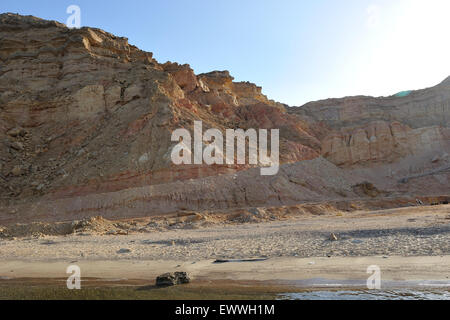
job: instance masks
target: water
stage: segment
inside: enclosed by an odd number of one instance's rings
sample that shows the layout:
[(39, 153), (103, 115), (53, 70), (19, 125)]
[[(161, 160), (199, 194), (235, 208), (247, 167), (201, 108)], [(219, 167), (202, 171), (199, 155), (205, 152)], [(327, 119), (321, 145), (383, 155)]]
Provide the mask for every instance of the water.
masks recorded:
[(398, 290), (364, 290), (320, 291), (315, 291), (295, 293), (288, 293), (282, 294), (278, 297), (283, 300), (287, 299), (288, 300), (450, 300), (450, 291), (446, 290), (416, 290), (400, 289)]

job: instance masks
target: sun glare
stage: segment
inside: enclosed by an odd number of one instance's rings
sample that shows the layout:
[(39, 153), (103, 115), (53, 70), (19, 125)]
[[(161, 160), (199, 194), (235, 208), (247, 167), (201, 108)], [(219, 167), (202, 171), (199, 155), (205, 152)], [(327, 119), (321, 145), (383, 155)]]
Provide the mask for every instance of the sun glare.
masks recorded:
[(384, 95), (392, 93), (396, 90), (413, 89), (434, 85), (443, 80), (450, 72), (450, 43), (449, 39), (450, 31), (450, 1), (444, 0), (425, 1), (415, 0), (401, 1), (391, 7), (370, 6), (368, 10), (370, 14), (368, 19), (369, 35), (373, 40), (366, 49), (368, 60), (366, 60), (359, 77), (363, 86), (360, 90), (376, 95)]

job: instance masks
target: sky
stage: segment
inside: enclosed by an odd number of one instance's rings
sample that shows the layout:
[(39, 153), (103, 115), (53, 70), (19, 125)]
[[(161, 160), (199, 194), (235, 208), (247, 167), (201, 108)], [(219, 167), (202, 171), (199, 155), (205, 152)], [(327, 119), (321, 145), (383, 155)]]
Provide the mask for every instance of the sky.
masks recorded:
[(217, 0), (94, 0), (0, 0), (0, 13), (9, 12), (40, 17), (65, 23), (70, 15), (66, 11), (71, 4), (81, 8), (81, 25), (100, 28), (119, 36), (127, 37), (130, 43), (144, 50), (152, 52), (159, 62), (171, 61), (190, 65), (197, 74), (215, 70), (229, 70), (236, 81), (249, 81), (263, 87), (263, 93), (272, 99), (294, 106), (300, 106), (307, 102), (322, 99), (357, 95), (388, 96), (398, 92), (434, 86), (450, 76), (450, 0)]

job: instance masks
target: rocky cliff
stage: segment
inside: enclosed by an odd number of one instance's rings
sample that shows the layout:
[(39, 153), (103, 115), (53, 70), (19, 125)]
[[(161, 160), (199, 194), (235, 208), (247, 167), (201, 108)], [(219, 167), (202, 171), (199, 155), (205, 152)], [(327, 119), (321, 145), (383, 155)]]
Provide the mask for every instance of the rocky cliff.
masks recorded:
[(367, 162), (381, 162), (392, 161), (411, 155), (416, 156), (424, 154), (443, 155), (448, 152), (450, 145), (450, 77), (434, 88), (415, 91), (406, 91), (390, 97), (375, 98), (371, 97), (350, 97), (342, 99), (331, 99), (309, 103), (300, 108), (290, 108), (289, 112), (329, 128), (329, 132), (321, 137), (322, 155), (337, 165), (352, 165)]
[[(419, 174), (445, 167), (449, 162), (450, 144), (449, 120), (450, 80), (445, 81), (437, 87), (386, 98), (355, 97), (314, 102), (298, 108), (292, 108), (268, 99), (260, 87), (248, 82), (235, 82), (228, 71), (215, 71), (197, 75), (189, 66), (170, 62), (160, 63), (153, 58), (152, 53), (142, 51), (121, 38), (95, 28), (68, 29), (62, 24), (29, 16), (1, 14), (0, 22), (0, 221), (45, 220), (65, 220), (100, 214), (117, 217), (150, 215), (189, 209), (194, 210), (287, 204), (358, 196), (351, 186), (370, 177), (396, 192), (420, 192), (420, 188), (410, 184), (397, 185), (396, 181), (406, 175)], [(170, 152), (175, 144), (170, 140), (173, 129), (184, 128), (192, 131), (194, 120), (202, 120), (205, 128), (280, 129), (280, 155), (282, 167), (278, 175), (273, 177), (261, 177), (258, 170), (248, 165), (195, 165), (175, 166), (170, 160)], [(438, 170), (436, 181), (430, 180), (427, 192), (432, 193), (449, 187), (448, 172)], [(387, 165), (390, 171), (388, 176), (381, 180), (379, 172), (387, 171)]]

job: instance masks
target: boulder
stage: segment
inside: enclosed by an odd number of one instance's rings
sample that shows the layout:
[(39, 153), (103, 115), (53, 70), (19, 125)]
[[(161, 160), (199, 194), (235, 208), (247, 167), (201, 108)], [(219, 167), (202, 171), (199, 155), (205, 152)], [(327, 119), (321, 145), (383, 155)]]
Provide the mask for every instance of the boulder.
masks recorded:
[(7, 135), (12, 136), (10, 137), (24, 136), (26, 132), (24, 132), (26, 131), (22, 128), (17, 127), (12, 129), (7, 132)]
[(166, 273), (157, 277), (156, 280), (156, 286), (162, 287), (178, 285), (182, 284), (186, 284), (190, 282), (190, 278), (188, 274), (185, 272), (175, 272), (173, 273)]

